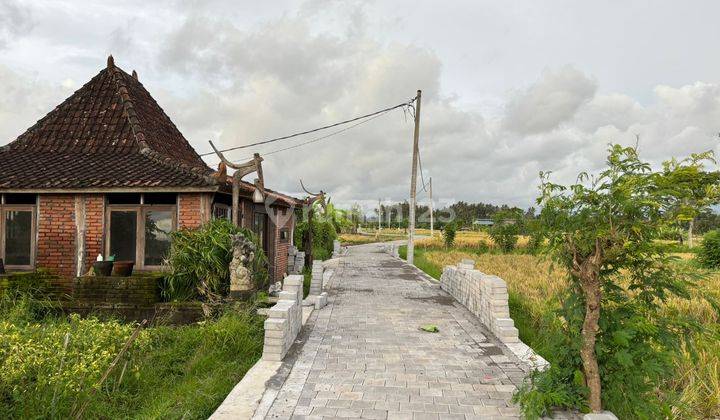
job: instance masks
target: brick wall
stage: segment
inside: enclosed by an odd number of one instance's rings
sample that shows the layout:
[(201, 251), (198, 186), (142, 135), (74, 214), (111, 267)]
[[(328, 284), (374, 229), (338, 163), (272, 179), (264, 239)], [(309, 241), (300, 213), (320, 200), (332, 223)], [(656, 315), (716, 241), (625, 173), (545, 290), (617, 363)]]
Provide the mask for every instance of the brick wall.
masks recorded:
[(38, 233), (36, 267), (41, 268), (46, 268), (64, 277), (70, 277), (75, 275), (76, 250), (75, 196), (71, 194), (58, 195), (40, 195), (39, 203)]
[(178, 195), (178, 228), (197, 228), (205, 222), (209, 220), (210, 215), (209, 202), (210, 198), (208, 194), (198, 193), (184, 193)]
[(86, 305), (119, 303), (129, 305), (149, 306), (161, 301), (160, 288), (161, 275), (149, 276), (115, 277), (80, 277), (73, 280), (72, 296), (76, 300)]
[[(293, 213), (291, 209), (275, 207), (274, 209), (275, 215), (272, 227), (274, 227), (272, 236), (275, 244), (274, 251), (274, 281), (281, 281), (286, 273), (288, 264), (288, 255), (290, 243), (290, 235), (293, 225)], [(287, 238), (281, 241), (280, 234), (282, 229), (288, 229)], [(282, 213), (284, 209), (285, 214)]]
[(85, 263), (81, 273), (87, 273), (90, 269), (98, 254), (104, 254), (104, 214), (105, 200), (103, 194), (89, 194), (84, 196), (85, 212), (85, 255), (84, 259)]

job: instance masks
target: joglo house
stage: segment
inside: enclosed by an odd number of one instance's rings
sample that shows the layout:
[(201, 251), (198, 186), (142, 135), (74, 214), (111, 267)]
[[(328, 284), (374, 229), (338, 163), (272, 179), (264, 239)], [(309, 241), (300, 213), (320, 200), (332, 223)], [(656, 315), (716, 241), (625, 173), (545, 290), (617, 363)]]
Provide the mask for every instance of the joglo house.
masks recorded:
[[(169, 231), (197, 227), (213, 218), (230, 218), (232, 198), (231, 179), (206, 164), (138, 79), (136, 71), (130, 74), (117, 67), (111, 55), (105, 67), (88, 82), (15, 140), (0, 148), (0, 256), (7, 271), (29, 271), (44, 268), (67, 280), (88, 274), (97, 255), (114, 256), (116, 261), (134, 261), (136, 272), (159, 271), (170, 246)], [(240, 185), (239, 225), (255, 232), (268, 257), (268, 271), (271, 281), (281, 281), (287, 268), (287, 258), (295, 221), (293, 209), (301, 203), (298, 199), (266, 189), (258, 202), (254, 184), (242, 181)]]

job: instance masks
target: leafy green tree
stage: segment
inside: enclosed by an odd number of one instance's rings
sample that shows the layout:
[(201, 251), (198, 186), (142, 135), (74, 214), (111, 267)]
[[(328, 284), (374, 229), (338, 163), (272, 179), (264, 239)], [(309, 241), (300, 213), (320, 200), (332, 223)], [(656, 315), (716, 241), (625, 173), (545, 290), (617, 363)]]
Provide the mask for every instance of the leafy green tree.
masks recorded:
[[(568, 187), (551, 183), (547, 174), (541, 174), (541, 221), (548, 239), (548, 245), (554, 259), (568, 270), (571, 286), (562, 302), (560, 327), (564, 332), (559, 341), (550, 370), (535, 374), (516, 396), (528, 417), (539, 416), (551, 405), (575, 406), (598, 412), (607, 404), (621, 417), (666, 418), (670, 412), (658, 402), (657, 389), (663, 373), (672, 369), (672, 357), (690, 331), (697, 331), (702, 327), (694, 320), (664, 315), (660, 310), (662, 302), (671, 297), (689, 298), (694, 278), (680, 271), (682, 266), (675, 264), (656, 240), (664, 227), (676, 221), (672, 208), (686, 193), (674, 183), (682, 173), (688, 183), (704, 182), (700, 174), (702, 159), (688, 160), (665, 166), (663, 171), (653, 172), (649, 164), (640, 160), (635, 149), (615, 145), (610, 148), (606, 169), (594, 178), (582, 173), (577, 184)], [(586, 406), (576, 406), (584, 399)], [(693, 173), (702, 180), (691, 179)]]
[(493, 225), (490, 229), (489, 233), (494, 242), (504, 252), (512, 252), (516, 246), (523, 222), (523, 214), (522, 210), (515, 208), (516, 209), (504, 210), (498, 212), (493, 215)]
[(696, 217), (710, 206), (720, 202), (720, 172), (706, 172), (704, 166), (705, 162), (716, 163), (712, 152), (693, 154), (684, 160), (671, 159), (663, 164), (663, 173), (666, 178), (667, 185), (675, 191), (675, 195), (671, 209), (678, 220), (687, 223), (687, 245), (693, 248), (693, 233)]
[(451, 222), (452, 223), (448, 223), (444, 226), (443, 233), (443, 237), (445, 244), (448, 249), (453, 247), (456, 235), (456, 228), (455, 224)]
[(545, 233), (543, 228), (539, 219), (526, 219), (524, 222), (524, 226), (526, 231), (529, 236), (528, 244), (527, 249), (529, 253), (534, 254), (538, 253), (542, 248), (544, 244), (545, 238)]
[(697, 259), (704, 267), (711, 268), (716, 268), (720, 267), (720, 230), (715, 230), (709, 232), (704, 235), (700, 250), (697, 255)]

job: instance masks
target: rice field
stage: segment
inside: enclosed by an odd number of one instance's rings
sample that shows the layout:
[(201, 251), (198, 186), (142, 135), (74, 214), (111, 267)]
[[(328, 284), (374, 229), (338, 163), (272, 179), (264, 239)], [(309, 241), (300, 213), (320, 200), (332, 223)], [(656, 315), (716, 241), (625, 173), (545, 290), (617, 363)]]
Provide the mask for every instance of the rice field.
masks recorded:
[[(487, 232), (483, 231), (457, 231), (453, 248), (458, 249), (487, 249), (494, 250), (495, 245)], [(436, 231), (434, 236), (430, 237), (428, 232), (428, 237), (419, 238), (416, 243), (416, 247), (425, 248), (444, 248), (445, 244), (443, 236), (440, 232)], [(527, 236), (520, 236), (518, 242), (518, 248), (522, 248), (526, 247), (529, 239)]]

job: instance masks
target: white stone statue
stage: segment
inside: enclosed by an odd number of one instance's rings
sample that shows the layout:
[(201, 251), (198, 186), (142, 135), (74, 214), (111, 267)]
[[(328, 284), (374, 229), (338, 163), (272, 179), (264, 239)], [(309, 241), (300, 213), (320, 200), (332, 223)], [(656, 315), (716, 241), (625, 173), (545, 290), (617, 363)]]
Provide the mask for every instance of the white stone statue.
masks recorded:
[(243, 297), (251, 293), (255, 288), (251, 270), (248, 268), (254, 259), (256, 248), (255, 244), (249, 239), (242, 234), (232, 235), (233, 257), (229, 265), (230, 273), (230, 294), (234, 297)]

